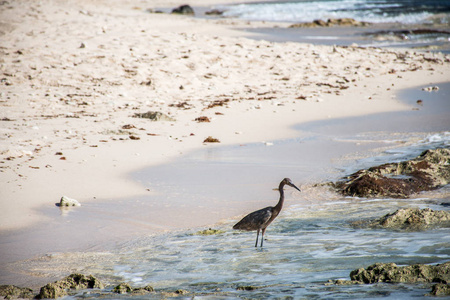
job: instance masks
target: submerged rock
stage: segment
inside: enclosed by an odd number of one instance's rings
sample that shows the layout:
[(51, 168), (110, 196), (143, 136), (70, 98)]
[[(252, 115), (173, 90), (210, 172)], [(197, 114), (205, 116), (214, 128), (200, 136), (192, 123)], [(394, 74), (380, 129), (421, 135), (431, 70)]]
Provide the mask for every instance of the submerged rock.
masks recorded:
[(408, 208), (406, 209), (400, 209), (390, 214), (388, 214), (378, 219), (368, 222), (368, 227), (380, 227), (393, 229), (414, 230), (424, 230), (431, 227), (450, 227), (450, 212), (446, 211), (435, 211), (428, 208), (423, 209), (413, 208)]
[(28, 288), (23, 288), (12, 285), (0, 285), (0, 296), (5, 298), (3, 299), (11, 299), (24, 298), (29, 299), (34, 298), (34, 297), (32, 289)]
[(368, 284), (379, 282), (398, 283), (418, 283), (416, 282), (429, 283), (433, 282), (442, 283), (446, 283), (450, 282), (450, 262), (449, 262), (437, 265), (432, 265), (416, 264), (408, 266), (399, 267), (394, 263), (377, 263), (368, 267), (355, 270), (350, 273), (350, 277), (353, 282)]
[(160, 112), (153, 111), (149, 111), (145, 113), (135, 113), (133, 116), (133, 117), (138, 118), (144, 118), (149, 119), (153, 121), (175, 121), (175, 119), (167, 115)]
[(146, 286), (142, 288), (132, 288), (129, 284), (125, 283), (120, 283), (122, 284), (117, 285), (113, 290), (114, 293), (123, 294), (132, 293), (130, 294), (137, 295), (145, 295), (151, 292), (154, 292), (154, 288), (149, 285)]
[(91, 275), (87, 276), (80, 274), (72, 274), (61, 280), (46, 285), (40, 289), (40, 293), (37, 297), (38, 299), (51, 298), (55, 299), (61, 297), (68, 295), (69, 290), (73, 289), (76, 290), (92, 288), (104, 289), (104, 285), (96, 278)]
[(257, 289), (261, 287), (254, 286), (248, 285), (250, 286), (239, 286), (235, 289), (237, 290), (244, 291), (252, 291)]
[(210, 227), (209, 229), (198, 231), (194, 234), (197, 235), (215, 235), (225, 233), (225, 231), (216, 229), (211, 229)]
[(390, 163), (370, 168), (366, 170), (361, 170), (345, 178), (341, 181), (335, 184), (336, 189), (341, 193), (348, 196), (369, 197), (383, 197), (406, 198), (414, 193), (435, 189), (450, 182), (450, 149), (446, 148), (438, 148), (438, 149), (425, 151), (415, 159), (398, 163)]

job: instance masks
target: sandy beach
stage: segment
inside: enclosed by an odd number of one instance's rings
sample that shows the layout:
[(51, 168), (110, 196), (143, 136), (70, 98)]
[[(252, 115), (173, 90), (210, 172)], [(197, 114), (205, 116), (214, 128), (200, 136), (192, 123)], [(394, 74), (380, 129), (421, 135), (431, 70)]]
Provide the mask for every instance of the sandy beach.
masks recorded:
[[(143, 168), (170, 162), (196, 149), (263, 142), (294, 137), (299, 133), (292, 126), (301, 123), (412, 109), (396, 99), (397, 92), (406, 88), (437, 85), (450, 79), (450, 57), (439, 53), (374, 48), (319, 46), (289, 42), (275, 43), (244, 38), (238, 28), (258, 26), (262, 24), (226, 19), (197, 19), (186, 16), (152, 13), (147, 10), (159, 7), (175, 7), (183, 3), (179, 1), (19, 1), (3, 1), (0, 5), (0, 132), (0, 231), (11, 232), (45, 224), (51, 218), (42, 213), (42, 209), (58, 209), (55, 205), (63, 195), (76, 199), (82, 204), (126, 197), (142, 197), (159, 192), (131, 179), (129, 173)], [(149, 228), (155, 232), (176, 228), (205, 225), (236, 216), (237, 211), (233, 210), (210, 218), (197, 216), (184, 222), (175, 219), (171, 227)], [(157, 121), (135, 117), (148, 111), (160, 112), (171, 119)], [(211, 5), (216, 1), (191, 1), (190, 5)], [(218, 139), (221, 143), (204, 143), (208, 136)], [(199, 117), (207, 117), (210, 122), (199, 122)], [(209, 206), (191, 201), (190, 206)], [(162, 214), (161, 218), (168, 220), (170, 216)]]

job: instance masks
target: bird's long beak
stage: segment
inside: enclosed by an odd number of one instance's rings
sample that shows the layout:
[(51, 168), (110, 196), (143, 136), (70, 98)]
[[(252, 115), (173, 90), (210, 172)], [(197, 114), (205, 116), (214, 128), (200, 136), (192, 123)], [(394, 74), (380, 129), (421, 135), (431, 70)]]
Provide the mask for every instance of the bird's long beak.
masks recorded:
[(298, 188), (298, 187), (293, 184), (289, 184), (290, 186), (296, 189), (300, 192), (302, 191)]

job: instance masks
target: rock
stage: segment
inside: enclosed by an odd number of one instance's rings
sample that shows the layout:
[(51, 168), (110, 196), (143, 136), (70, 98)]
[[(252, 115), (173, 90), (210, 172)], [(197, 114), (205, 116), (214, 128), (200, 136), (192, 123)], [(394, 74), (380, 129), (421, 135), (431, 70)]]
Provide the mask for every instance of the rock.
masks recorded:
[(350, 18), (340, 18), (336, 19), (328, 19), (326, 22), (322, 20), (315, 20), (312, 22), (308, 22), (293, 24), (288, 27), (290, 28), (301, 28), (322, 27), (344, 26), (360, 27), (367, 26), (371, 24), (372, 23), (358, 21), (354, 19)]
[(122, 284), (117, 285), (113, 290), (114, 293), (123, 294), (129, 293), (133, 291), (133, 290), (129, 284), (125, 283), (120, 283)]
[(399, 283), (418, 283), (416, 282), (427, 283), (433, 282), (442, 283), (446, 283), (450, 282), (450, 262), (449, 262), (437, 265), (432, 265), (416, 264), (408, 266), (399, 267), (394, 263), (377, 263), (368, 267), (367, 269), (362, 268), (351, 271), (350, 276), (351, 280), (357, 283), (369, 284), (378, 282)]
[(150, 111), (149, 111), (145, 113), (135, 113), (133, 116), (133, 117), (138, 118), (144, 118), (149, 119), (153, 121), (175, 121), (175, 119), (167, 115), (160, 112)]
[(70, 198), (66, 196), (62, 196), (62, 197), (59, 204), (60, 207), (80, 206), (82, 205), (76, 200), (71, 198)]
[(132, 294), (135, 295), (145, 295), (151, 292), (154, 292), (154, 288), (149, 285), (146, 286), (142, 288), (137, 288), (133, 289)]
[(395, 229), (412, 230), (424, 230), (430, 227), (450, 227), (450, 212), (446, 211), (434, 211), (428, 208), (423, 209), (413, 208), (408, 208), (406, 209), (400, 209), (390, 214), (388, 214), (379, 219), (369, 222), (369, 227), (379, 227)]
[(187, 5), (182, 5), (178, 7), (173, 9), (171, 13), (174, 14), (191, 15), (193, 16), (195, 14), (194, 11), (191, 6)]
[(220, 143), (220, 140), (217, 139), (210, 136), (206, 138), (203, 142), (204, 143)]
[(3, 299), (10, 299), (25, 298), (29, 299), (34, 298), (33, 294), (32, 289), (28, 288), (23, 288), (12, 285), (0, 285), (0, 296), (5, 298)]
[(405, 198), (414, 193), (435, 189), (450, 182), (450, 149), (446, 148), (438, 148), (438, 149), (425, 151), (415, 159), (398, 163), (390, 163), (370, 168), (366, 170), (361, 170), (345, 178), (333, 186), (341, 193), (348, 196), (369, 197), (382, 197)]
[(450, 294), (450, 285), (448, 282), (447, 284), (443, 283), (439, 283), (432, 286), (432, 290), (429, 295), (428, 293), (427, 295), (436, 296), (449, 296)]
[(428, 87), (422, 88), (422, 91), (432, 92), (433, 91), (438, 91), (439, 89), (439, 87), (437, 86), (430, 86)]
[(145, 295), (151, 292), (154, 292), (154, 288), (149, 285), (146, 286), (142, 288), (133, 288), (127, 283), (120, 283), (120, 284), (116, 286), (113, 290), (114, 293), (123, 294), (131, 293), (134, 295)]
[(91, 275), (87, 276), (80, 274), (72, 274), (59, 281), (53, 282), (55, 283), (50, 283), (41, 288), (38, 296), (37, 297), (38, 299), (51, 298), (56, 299), (56, 298), (68, 295), (68, 291), (71, 289), (79, 290), (82, 289), (94, 288), (103, 289), (104, 287), (102, 283), (97, 279)]

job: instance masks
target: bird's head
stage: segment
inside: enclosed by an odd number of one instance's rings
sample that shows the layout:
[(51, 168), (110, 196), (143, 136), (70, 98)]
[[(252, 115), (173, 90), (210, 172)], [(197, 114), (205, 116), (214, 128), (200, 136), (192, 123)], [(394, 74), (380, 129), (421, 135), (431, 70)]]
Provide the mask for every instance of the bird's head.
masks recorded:
[(292, 187), (296, 189), (301, 192), (301, 190), (296, 186), (292, 183), (291, 179), (287, 178), (284, 178), (282, 182), (283, 183)]

